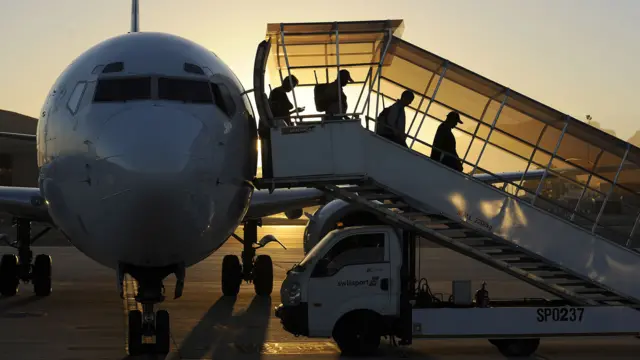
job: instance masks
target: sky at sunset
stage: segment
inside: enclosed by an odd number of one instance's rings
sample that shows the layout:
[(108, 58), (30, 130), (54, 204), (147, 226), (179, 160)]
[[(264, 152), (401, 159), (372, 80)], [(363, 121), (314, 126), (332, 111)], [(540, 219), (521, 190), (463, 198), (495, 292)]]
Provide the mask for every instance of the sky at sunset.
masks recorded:
[[(614, 130), (618, 136), (626, 140), (640, 129), (640, 111), (636, 87), (640, 80), (640, 42), (636, 40), (640, 29), (640, 0), (544, 0), (530, 1), (492, 0), (412, 0), (380, 1), (376, 0), (302, 1), (283, 0), (271, 2), (248, 0), (240, 1), (188, 0), (141, 0), (141, 30), (169, 32), (192, 40), (216, 52), (236, 73), (246, 88), (252, 88), (251, 76), (256, 46), (264, 37), (268, 22), (295, 22), (386, 19), (405, 19), (404, 39), (581, 120), (589, 113), (603, 128)], [(0, 2), (0, 108), (36, 117), (44, 99), (55, 79), (66, 66), (86, 49), (107, 38), (128, 32), (130, 24), (130, 0), (21, 0)]]

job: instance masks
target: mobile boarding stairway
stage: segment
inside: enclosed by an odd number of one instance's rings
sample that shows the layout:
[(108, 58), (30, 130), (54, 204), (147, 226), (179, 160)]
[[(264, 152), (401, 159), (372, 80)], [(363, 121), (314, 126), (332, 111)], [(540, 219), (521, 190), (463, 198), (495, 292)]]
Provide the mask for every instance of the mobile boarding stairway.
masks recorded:
[[(390, 223), (409, 229), (429, 240), (486, 264), (579, 306), (623, 306), (640, 308), (640, 254), (632, 249), (638, 220), (635, 210), (626, 217), (628, 225), (623, 236), (604, 225), (607, 203), (612, 203), (619, 189), (625, 193), (625, 201), (638, 195), (621, 183), (637, 176), (639, 149), (399, 39), (397, 23), (386, 23), (366, 33), (380, 31), (380, 36), (372, 40), (374, 49), (363, 88), (378, 99), (366, 99), (362, 111), (355, 105), (354, 120), (329, 120), (299, 121), (287, 126), (274, 119), (266, 105), (264, 73), (269, 55), (278, 58), (269, 73), (293, 73), (299, 78), (305, 78), (301, 64), (299, 73), (290, 51), (287, 61), (288, 35), (291, 39), (291, 48), (305, 44), (301, 37), (312, 37), (323, 31), (330, 33), (326, 41), (336, 58), (332, 66), (359, 66), (340, 59), (338, 46), (345, 46), (338, 38), (354, 39), (363, 26), (340, 37), (339, 30), (349, 28), (341, 23), (329, 23), (324, 31), (320, 24), (308, 29), (298, 24), (287, 33), (286, 25), (272, 26), (256, 57), (256, 104), (261, 118), (269, 127), (272, 173), (257, 183), (264, 188), (303, 186), (317, 188), (345, 201), (358, 204), (383, 217)], [(442, 121), (447, 112), (457, 110), (466, 122), (478, 125), (460, 129), (480, 145), (479, 155), (472, 159), (463, 151), (464, 173), (457, 172), (429, 158), (431, 138), (419, 132), (428, 126), (424, 119)], [(411, 89), (416, 95), (412, 109), (417, 117), (407, 112), (408, 149), (375, 135), (370, 125), (381, 108), (380, 99), (385, 99), (387, 106), (400, 96), (398, 89)], [(556, 178), (569, 182), (552, 165), (569, 162), (566, 149), (577, 149), (577, 143), (590, 145), (593, 167), (573, 163), (567, 170), (580, 173), (583, 189), (576, 205), (569, 206), (553, 192), (545, 191), (545, 180)], [(488, 162), (482, 160), (489, 152), (489, 147), (502, 147), (505, 153), (521, 157), (526, 167), (519, 181), (507, 178), (488, 182), (478, 178), (478, 173), (493, 174), (482, 164), (501, 162), (498, 158)], [(519, 131), (500, 124), (517, 116), (538, 124), (540, 131), (529, 139)], [(581, 223), (583, 198), (593, 192), (601, 192), (600, 206)], [(541, 163), (537, 186), (526, 188), (523, 183), (534, 163)], [(532, 150), (523, 157), (521, 151), (508, 148), (507, 136), (529, 145)], [(611, 184), (609, 189), (593, 189), (588, 186), (597, 177)], [(486, 98), (476, 112), (471, 96), (465, 96), (465, 91)], [(415, 86), (417, 70), (409, 72), (411, 65), (424, 72), (424, 85)], [(556, 134), (552, 141), (545, 140), (545, 132)], [(308, 46), (316, 46), (321, 40), (309, 40)], [(600, 164), (613, 169), (599, 171)], [(324, 59), (318, 68), (327, 69)], [(544, 161), (536, 157), (545, 154)]]

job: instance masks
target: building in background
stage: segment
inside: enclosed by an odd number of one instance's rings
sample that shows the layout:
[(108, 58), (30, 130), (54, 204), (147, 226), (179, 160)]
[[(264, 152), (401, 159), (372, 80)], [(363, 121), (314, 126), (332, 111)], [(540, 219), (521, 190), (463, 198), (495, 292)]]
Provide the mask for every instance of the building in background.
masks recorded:
[[(36, 187), (38, 173), (36, 152), (36, 148), (35, 144), (24, 141), (9, 139), (0, 139), (0, 186), (15, 186)], [(37, 119), (31, 117), (8, 111), (0, 110), (0, 131), (5, 132), (10, 132), (32, 134), (36, 134)]]

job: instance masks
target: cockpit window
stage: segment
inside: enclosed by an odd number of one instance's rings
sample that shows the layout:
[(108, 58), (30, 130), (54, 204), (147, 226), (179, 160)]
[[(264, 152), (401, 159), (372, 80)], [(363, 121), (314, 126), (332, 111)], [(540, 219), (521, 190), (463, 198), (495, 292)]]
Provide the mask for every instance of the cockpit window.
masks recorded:
[(234, 117), (233, 116), (236, 110), (234, 101), (228, 88), (224, 84), (220, 83), (211, 83), (211, 90), (215, 99), (215, 101), (219, 108), (230, 117)]
[(184, 64), (183, 68), (185, 72), (197, 74), (201, 75), (205, 75), (204, 70), (200, 67), (194, 64), (188, 63), (184, 63)]
[(79, 106), (83, 95), (87, 85), (87, 83), (83, 81), (84, 82), (78, 82), (75, 87), (68, 100), (67, 105), (68, 108), (71, 113), (74, 114), (77, 112)]
[(120, 72), (124, 70), (124, 63), (122, 62), (113, 62), (115, 63), (110, 63), (105, 66), (102, 72), (103, 73), (111, 73)]
[(209, 104), (214, 104), (210, 86), (208, 81), (185, 79), (159, 78), (158, 81), (158, 96), (160, 100), (164, 100), (179, 101), (188, 103)]
[(133, 77), (131, 78), (111, 78), (98, 80), (94, 98), (94, 102), (122, 102), (138, 100), (147, 100), (151, 99), (151, 77)]

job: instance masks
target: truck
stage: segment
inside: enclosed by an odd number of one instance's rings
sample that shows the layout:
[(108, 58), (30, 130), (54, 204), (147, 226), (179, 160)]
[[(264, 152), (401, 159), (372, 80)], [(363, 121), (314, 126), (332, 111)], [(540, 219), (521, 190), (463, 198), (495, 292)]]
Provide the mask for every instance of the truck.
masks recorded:
[(438, 298), (430, 291), (427, 278), (419, 279), (416, 269), (416, 235), (410, 231), (383, 224), (377, 225), (341, 227), (329, 232), (307, 252), (303, 259), (289, 270), (280, 290), (282, 302), (274, 311), (285, 330), (295, 335), (313, 338), (333, 338), (343, 355), (372, 355), (379, 348), (382, 337), (388, 337), (400, 345), (410, 345), (416, 338), (436, 339), (477, 338), (486, 339), (505, 356), (528, 356), (536, 352), (542, 337), (577, 336), (612, 336), (637, 335), (640, 331), (640, 311), (630, 306), (579, 306), (561, 299), (527, 299), (491, 300), (486, 284), (473, 293), (470, 280), (457, 280), (452, 282), (452, 295), (447, 299)]

